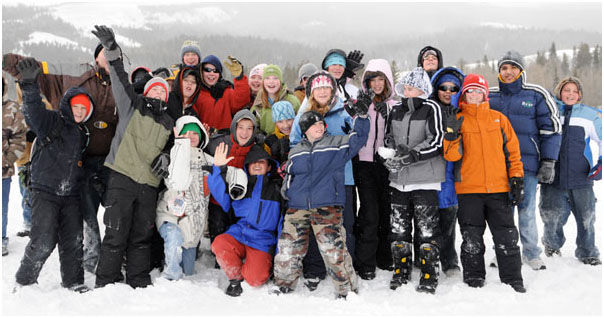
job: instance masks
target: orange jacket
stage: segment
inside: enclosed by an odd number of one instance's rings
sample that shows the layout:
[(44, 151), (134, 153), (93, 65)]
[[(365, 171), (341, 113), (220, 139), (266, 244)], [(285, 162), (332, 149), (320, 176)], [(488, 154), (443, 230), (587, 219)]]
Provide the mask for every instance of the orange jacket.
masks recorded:
[(472, 193), (494, 193), (509, 192), (510, 188), (508, 179), (512, 177), (523, 177), (524, 173), (522, 164), (518, 139), (507, 117), (500, 112), (490, 109), (488, 102), (477, 105), (472, 105), (460, 102), (461, 111), (456, 117), (464, 116), (464, 120), (462, 124), (459, 137), (452, 141), (444, 140), (444, 156), (446, 160), (456, 162), (456, 181), (455, 186), (457, 194)]

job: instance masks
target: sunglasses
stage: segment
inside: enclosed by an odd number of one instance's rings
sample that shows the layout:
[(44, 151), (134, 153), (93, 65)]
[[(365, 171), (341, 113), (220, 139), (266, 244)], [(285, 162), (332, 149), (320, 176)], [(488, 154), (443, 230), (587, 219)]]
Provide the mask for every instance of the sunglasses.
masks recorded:
[(220, 73), (217, 69), (207, 68), (209, 67), (204, 67), (203, 70), (204, 72), (213, 73), (219, 74)]
[(469, 89), (465, 92), (470, 93), (479, 93), (484, 94), (484, 91), (480, 89), (476, 88), (471, 88), (473, 89)]
[(459, 92), (459, 87), (455, 86), (441, 85), (437, 88), (441, 91), (446, 91), (454, 93)]

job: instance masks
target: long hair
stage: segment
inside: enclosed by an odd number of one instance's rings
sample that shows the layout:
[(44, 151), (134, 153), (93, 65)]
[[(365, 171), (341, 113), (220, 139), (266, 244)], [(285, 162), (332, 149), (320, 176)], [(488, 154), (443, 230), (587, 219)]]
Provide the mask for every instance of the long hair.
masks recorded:
[[(331, 107), (331, 103), (329, 102), (325, 105), (320, 105), (318, 101), (316, 101), (311, 92), (311, 94), (308, 100), (309, 110), (312, 110), (317, 112), (324, 116), (329, 111)], [(333, 97), (332, 99), (329, 101), (333, 101)]]
[[(262, 107), (265, 108), (271, 108), (271, 105), (268, 100), (269, 93), (267, 91), (264, 85), (264, 80), (262, 80), (262, 88), (261, 86), (262, 94), (261, 93)], [(283, 89), (283, 85), (284, 85), (281, 81), (280, 84), (278, 92), (276, 93), (276, 97), (273, 101), (273, 103), (274, 103), (280, 100), (281, 96), (280, 95), (281, 90)]]
[(367, 90), (371, 89), (370, 88), (370, 81), (372, 78), (379, 77), (383, 78), (384, 82), (385, 82), (384, 89), (381, 94), (376, 94), (373, 100), (374, 103), (377, 103), (385, 101), (392, 95), (392, 89), (390, 86), (390, 82), (384, 73), (380, 71), (366, 71), (364, 78), (364, 84)]

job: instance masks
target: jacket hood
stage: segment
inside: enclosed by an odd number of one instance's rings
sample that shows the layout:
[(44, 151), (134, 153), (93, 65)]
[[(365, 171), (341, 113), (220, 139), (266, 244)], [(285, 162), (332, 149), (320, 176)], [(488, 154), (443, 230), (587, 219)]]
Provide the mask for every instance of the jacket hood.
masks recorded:
[(193, 123), (200, 127), (201, 132), (203, 136), (199, 137), (200, 142), (198, 146), (200, 149), (204, 149), (207, 145), (209, 141), (209, 136), (207, 132), (199, 119), (193, 116), (187, 115), (180, 117), (175, 123), (175, 125), (176, 131), (180, 132), (186, 124)]
[(321, 67), (323, 70), (327, 70), (328, 69), (324, 66), (327, 58), (330, 55), (334, 53), (341, 55), (346, 59), (346, 54), (343, 50), (339, 49), (330, 49), (325, 55), (321, 63)]
[(65, 93), (60, 102), (59, 109), (60, 114), (66, 119), (67, 119), (69, 123), (76, 124), (71, 107), (70, 101), (75, 95), (83, 94), (87, 95), (91, 103), (91, 113), (87, 115), (87, 118), (90, 118), (90, 116), (94, 110), (94, 102), (91, 96), (85, 88), (77, 86), (69, 88)]
[(178, 94), (182, 101), (184, 101), (184, 95), (182, 90), (183, 86), (182, 84), (183, 78), (189, 75), (193, 75), (195, 77), (197, 84), (194, 92), (192, 101), (189, 103), (194, 104), (201, 90), (202, 85), (201, 75), (198, 68), (188, 66), (184, 66), (178, 73), (177, 77), (173, 84), (172, 91)]
[[(252, 121), (254, 127), (254, 131), (253, 134), (255, 134), (257, 129), (257, 123), (256, 118), (249, 109), (243, 109), (239, 111), (233, 116), (233, 119), (230, 128), (231, 135), (233, 139), (236, 143), (240, 143), (237, 140), (236, 131), (236, 127), (238, 122), (243, 119), (248, 119)], [(253, 142), (254, 141), (254, 137), (252, 135), (252, 137), (248, 143), (249, 144)], [(240, 145), (243, 146), (247, 146), (245, 145)]]
[(387, 60), (383, 59), (373, 59), (369, 60), (361, 78), (363, 79), (361, 85), (364, 92), (368, 91), (369, 87), (367, 87), (365, 79), (367, 72), (380, 72), (384, 74), (387, 79), (388, 83), (390, 86), (391, 95), (386, 98), (392, 98), (394, 95), (394, 85), (393, 76), (390, 64)]
[(431, 97), (438, 102), (438, 89), (437, 84), (440, 78), (446, 74), (450, 74), (456, 77), (460, 81), (460, 85), (459, 87), (460, 91), (458, 93), (451, 96), (451, 105), (458, 106), (458, 102), (461, 95), (460, 93), (465, 78), (465, 74), (459, 69), (454, 67), (446, 67), (439, 70), (433, 75), (431, 80), (431, 84), (434, 90)]

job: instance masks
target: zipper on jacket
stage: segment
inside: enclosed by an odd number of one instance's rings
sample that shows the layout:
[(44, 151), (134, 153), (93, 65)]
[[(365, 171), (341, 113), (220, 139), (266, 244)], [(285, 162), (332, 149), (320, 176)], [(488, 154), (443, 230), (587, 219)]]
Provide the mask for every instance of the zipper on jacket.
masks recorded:
[[(377, 151), (376, 147), (378, 136), (378, 127), (379, 113), (376, 109), (375, 126), (375, 130), (373, 146), (372, 161), (375, 162), (375, 156)], [(375, 109), (375, 105), (374, 103), (374, 107)]]
[(259, 209), (258, 207), (258, 212), (256, 222), (258, 225), (259, 223), (262, 212), (262, 206), (263, 202), (261, 201), (260, 200)]

